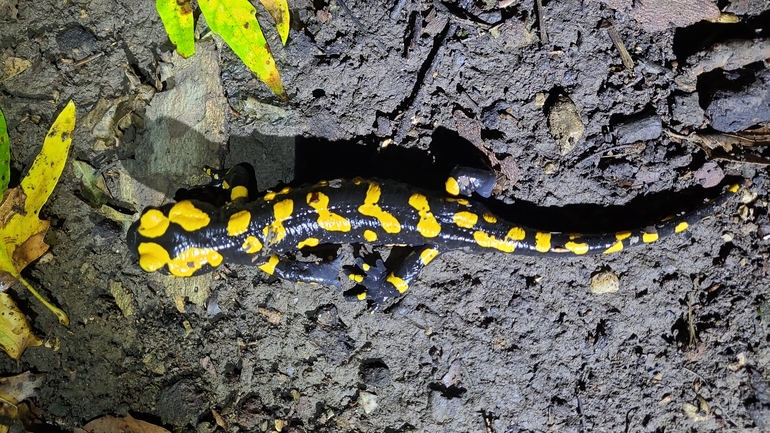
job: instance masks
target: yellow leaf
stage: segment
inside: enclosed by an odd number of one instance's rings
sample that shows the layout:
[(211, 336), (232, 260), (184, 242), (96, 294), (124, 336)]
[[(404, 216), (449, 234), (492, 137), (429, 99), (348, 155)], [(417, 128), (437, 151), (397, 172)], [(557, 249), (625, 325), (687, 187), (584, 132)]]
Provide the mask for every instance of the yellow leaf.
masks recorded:
[(32, 334), (31, 327), (24, 314), (18, 308), (11, 297), (6, 293), (0, 293), (0, 345), (8, 354), (12, 358), (18, 360), (24, 351), (29, 346), (40, 346), (42, 342), (38, 337)]
[[(67, 325), (70, 321), (63, 311), (51, 304), (20, 276), (21, 270), (34, 260), (40, 257), (49, 247), (43, 240), (50, 223), (39, 219), (39, 212), (56, 186), (67, 159), (68, 152), (71, 142), (71, 136), (75, 126), (75, 105), (69, 101), (52, 125), (45, 139), (41, 150), (18, 188), (7, 190), (3, 195), (3, 201), (0, 205), (0, 274), (3, 288), (10, 287), (16, 280), (22, 283), (30, 292), (58, 317), (60, 323)], [(26, 326), (12, 326), (6, 322), (2, 325), (0, 343), (10, 356), (18, 359), (26, 346), (17, 344), (14, 349), (15, 341), (39, 341), (31, 332), (24, 316), (19, 312)], [(3, 313), (13, 312), (16, 307), (9, 298), (10, 304), (2, 307)]]
[(75, 126), (75, 117), (76, 113), (74, 104), (71, 100), (61, 112), (49, 130), (42, 148), (25, 177), (21, 182), (21, 186), (27, 197), (25, 211), (36, 214), (47, 200), (57, 183), (65, 164), (71, 142), (71, 136)]
[(156, 8), (171, 42), (175, 45), (179, 54), (185, 58), (192, 56), (195, 52), (194, 43), (194, 27), (193, 10), (191, 4), (191, 0), (156, 0)]
[(211, 30), (222, 37), (240, 59), (277, 95), (283, 100), (289, 100), (285, 91), (272, 54), (255, 16), (256, 10), (248, 0), (199, 0), (199, 5)]
[(283, 45), (285, 45), (288, 38), (290, 26), (290, 17), (288, 5), (286, 0), (260, 0), (261, 3), (271, 15), (274, 20)]

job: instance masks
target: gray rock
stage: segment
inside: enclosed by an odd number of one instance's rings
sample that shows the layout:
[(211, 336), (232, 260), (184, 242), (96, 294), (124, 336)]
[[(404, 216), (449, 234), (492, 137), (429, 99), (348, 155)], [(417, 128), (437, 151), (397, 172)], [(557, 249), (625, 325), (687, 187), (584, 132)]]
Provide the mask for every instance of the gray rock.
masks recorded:
[(615, 135), (619, 144), (628, 144), (640, 141), (647, 141), (656, 139), (662, 134), (662, 125), (661, 120), (656, 114), (652, 115), (639, 118), (620, 124), (615, 127)]
[(706, 110), (706, 115), (714, 129), (724, 132), (735, 132), (744, 130), (754, 125), (770, 120), (770, 70), (765, 69), (756, 74), (756, 81), (738, 92), (720, 91), (716, 93), (711, 103)]

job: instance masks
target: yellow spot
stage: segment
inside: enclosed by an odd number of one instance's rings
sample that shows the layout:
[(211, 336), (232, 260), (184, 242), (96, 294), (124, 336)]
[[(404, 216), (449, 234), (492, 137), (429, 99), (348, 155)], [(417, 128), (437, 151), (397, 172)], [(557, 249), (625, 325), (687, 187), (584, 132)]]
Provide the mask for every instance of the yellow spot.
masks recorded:
[(444, 199), (446, 200), (444, 201), (457, 203), (463, 206), (468, 206), (470, 202), (466, 199), (449, 197)]
[(297, 248), (300, 249), (306, 246), (317, 246), (319, 243), (319, 239), (315, 238), (308, 238), (303, 241), (299, 242)]
[(223, 258), (221, 254), (214, 250), (209, 248), (189, 248), (181, 253), (176, 258), (171, 259), (168, 252), (162, 247), (156, 243), (142, 243), (138, 246), (139, 260), (140, 267), (148, 272), (153, 272), (167, 265), (169, 272), (173, 275), (183, 277), (190, 276), (207, 264), (215, 267), (222, 263)]
[(370, 230), (365, 230), (363, 234), (364, 239), (369, 242), (373, 242), (377, 240), (378, 236), (377, 235), (374, 231)]
[(652, 242), (657, 241), (659, 237), (657, 233), (645, 233), (642, 235), (642, 239), (644, 243), (648, 243)]
[(632, 232), (628, 231), (625, 231), (621, 232), (617, 232), (615, 235), (617, 240), (620, 241), (624, 240), (628, 238), (632, 235)]
[(544, 253), (548, 252), (551, 248), (551, 233), (537, 232), (535, 235), (535, 249), (539, 252)]
[(624, 247), (622, 241), (623, 240), (618, 240), (617, 242), (603, 252), (603, 254), (608, 254), (621, 251)]
[(366, 296), (366, 292), (362, 292), (358, 294), (357, 297), (358, 300), (365, 300), (367, 295)]
[(375, 182), (370, 182), (363, 205), (359, 206), (358, 212), (365, 216), (373, 217), (377, 219), (385, 232), (393, 234), (401, 232), (401, 226), (397, 219), (391, 214), (383, 210), (377, 203), (379, 201), (381, 194), (380, 186)]
[(227, 181), (223, 181), (222, 184), (222, 188), (226, 190), (229, 190), (230, 188), (230, 186), (228, 182)]
[(470, 212), (464, 211), (460, 211), (462, 212), (454, 213), (453, 220), (456, 225), (463, 228), (471, 228), (477, 223), (478, 219), (478, 215)]
[(430, 238), (437, 236), (441, 231), (441, 227), (431, 212), (427, 199), (423, 194), (415, 193), (410, 197), (409, 202), (410, 205), (417, 210), (421, 220), (417, 224), (417, 230), (423, 237)]
[(483, 215), (484, 220), (489, 223), (493, 224), (497, 222), (497, 218), (492, 214), (488, 212), (485, 212)]
[(370, 265), (369, 265), (365, 263), (363, 263), (362, 268), (365, 272), (368, 272), (370, 268)]
[(248, 190), (246, 187), (242, 186), (235, 186), (231, 191), (230, 197), (230, 201), (234, 201), (241, 198), (248, 199), (249, 193), (248, 195)]
[(426, 265), (432, 261), (439, 253), (440, 252), (436, 249), (431, 248), (423, 250), (420, 254), (420, 259), (424, 266), (425, 265)]
[(251, 215), (249, 211), (244, 210), (231, 215), (231, 216), (228, 222), (227, 229), (229, 236), (236, 236), (242, 234), (246, 232), (250, 223)]
[(285, 199), (275, 204), (273, 208), (274, 212), (275, 221), (270, 224), (263, 229), (264, 239), (269, 245), (273, 245), (281, 241), (286, 235), (286, 230), (282, 223), (290, 217), (293, 211), (293, 200), (289, 199)]
[(389, 282), (394, 285), (399, 292), (400, 293), (404, 293), (408, 288), (408, 284), (402, 279), (396, 276), (392, 273), (390, 273), (386, 279)]
[(268, 259), (268, 262), (261, 265), (259, 267), (262, 271), (270, 275), (273, 275), (275, 271), (275, 267), (277, 266), (280, 261), (278, 257), (279, 256), (273, 255)]
[(138, 250), (140, 267), (147, 272), (154, 272), (166, 265), (170, 260), (168, 252), (157, 243), (140, 243), (137, 249)]
[(155, 209), (150, 209), (141, 216), (138, 231), (142, 236), (149, 238), (155, 238), (163, 235), (166, 231), (170, 223), (168, 218), (159, 210)]
[(169, 271), (172, 275), (179, 276), (190, 276), (207, 264), (217, 268), (224, 258), (217, 251), (210, 248), (189, 248), (182, 252), (175, 258), (169, 261), (168, 266)]
[(739, 188), (739, 184), (732, 184), (728, 189), (729, 192), (734, 193), (738, 192)]
[(589, 248), (588, 244), (584, 243), (578, 243), (570, 241), (565, 244), (565, 248), (574, 253), (575, 254), (580, 255), (584, 254), (588, 252)]
[(359, 185), (364, 182), (364, 181), (365, 180), (360, 177), (356, 177), (351, 180), (351, 182), (355, 185)]
[(675, 226), (675, 232), (678, 233), (679, 233), (687, 229), (689, 226), (687, 222), (681, 222)]
[(455, 196), (459, 194), (460, 192), (460, 188), (458, 183), (456, 179), (452, 177), (448, 177), (446, 183), (445, 188), (447, 192), (451, 195)]
[(177, 203), (169, 210), (169, 219), (170, 221), (179, 225), (185, 230), (189, 232), (195, 231), (208, 225), (210, 221), (209, 215), (196, 207), (191, 201), (186, 200)]
[(355, 274), (349, 274), (349, 279), (355, 282), (360, 283), (363, 281), (364, 277), (363, 275)]
[(522, 240), (526, 237), (526, 233), (525, 230), (520, 227), (512, 227), (514, 228), (510, 229), (506, 236), (506, 239), (510, 238), (510, 239), (518, 241)]
[(263, 245), (255, 236), (248, 236), (242, 246), (242, 249), (248, 254), (254, 254), (258, 252), (262, 249)]
[(474, 238), (477, 243), (482, 247), (487, 248), (494, 248), (499, 250), (505, 252), (509, 253), (514, 251), (516, 247), (516, 243), (511, 240), (507, 237), (504, 239), (498, 239), (482, 231), (475, 231), (474, 234)]
[(277, 192), (269, 191), (263, 196), (264, 201), (269, 201), (273, 200), (279, 195), (284, 195), (290, 192), (292, 188), (288, 187), (284, 187), (281, 191)]
[(307, 194), (307, 203), (317, 212), (318, 216), (317, 222), (320, 227), (325, 230), (330, 231), (349, 232), (351, 229), (350, 221), (343, 217), (328, 210), (329, 200), (328, 196), (320, 192), (315, 191)]
[(314, 185), (317, 187), (324, 187), (328, 186), (328, 181), (324, 180), (321, 180)]

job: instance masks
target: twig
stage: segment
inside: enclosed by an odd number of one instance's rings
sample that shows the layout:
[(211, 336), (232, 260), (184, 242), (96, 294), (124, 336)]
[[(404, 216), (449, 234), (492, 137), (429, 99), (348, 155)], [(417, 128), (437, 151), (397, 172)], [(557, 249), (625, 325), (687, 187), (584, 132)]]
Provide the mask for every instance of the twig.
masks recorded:
[(74, 63), (74, 67), (79, 67), (84, 65), (104, 55), (104, 52), (99, 52), (82, 59)]
[(361, 31), (365, 33), (369, 33), (369, 30), (365, 27), (363, 25), (359, 20), (352, 12), (345, 3), (344, 0), (335, 0), (338, 5), (343, 11), (345, 14), (349, 16), (354, 23)]
[(544, 17), (543, 16), (543, 9), (542, 0), (536, 0), (537, 11), (537, 15), (540, 32), (541, 43), (545, 45), (549, 44), (549, 38), (546, 30)]
[(390, 15), (391, 20), (396, 21), (398, 20), (401, 11), (405, 5), (407, 1), (408, 0), (399, 0)]
[(605, 29), (616, 48), (620, 53), (622, 62), (625, 68), (629, 70), (633, 70), (634, 66), (634, 62), (626, 48), (617, 30), (614, 26), (611, 20), (605, 20), (601, 23), (600, 27)]

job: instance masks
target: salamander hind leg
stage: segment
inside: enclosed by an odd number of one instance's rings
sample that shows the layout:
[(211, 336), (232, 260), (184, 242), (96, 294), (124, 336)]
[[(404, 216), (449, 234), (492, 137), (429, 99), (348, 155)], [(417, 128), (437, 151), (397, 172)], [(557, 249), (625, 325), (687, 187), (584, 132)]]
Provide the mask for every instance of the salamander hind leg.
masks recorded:
[(313, 262), (299, 262), (293, 261), (274, 255), (269, 257), (266, 261), (258, 266), (263, 272), (270, 274), (285, 280), (300, 282), (333, 285), (340, 288), (340, 283), (337, 277), (340, 266), (341, 256), (331, 261)]
[(360, 285), (363, 290), (358, 287), (346, 293), (346, 298), (350, 300), (356, 299), (369, 301), (374, 310), (378, 310), (392, 300), (402, 296), (416, 279), (422, 269), (440, 253), (438, 248), (434, 245), (426, 245), (416, 249), (409, 254), (397, 268), (389, 272), (381, 259), (376, 260), (375, 266), (368, 265), (359, 257), (356, 261), (358, 268), (349, 274), (349, 278)]

